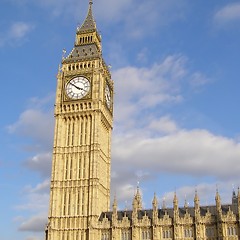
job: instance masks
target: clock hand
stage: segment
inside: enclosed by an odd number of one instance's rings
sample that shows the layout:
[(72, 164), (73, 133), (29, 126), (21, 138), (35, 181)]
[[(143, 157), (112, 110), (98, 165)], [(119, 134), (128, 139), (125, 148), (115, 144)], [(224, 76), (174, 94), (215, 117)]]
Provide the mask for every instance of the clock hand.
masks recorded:
[(70, 86), (71, 85), (78, 89), (79, 90), (83, 90), (85, 89), (81, 88), (70, 82)]

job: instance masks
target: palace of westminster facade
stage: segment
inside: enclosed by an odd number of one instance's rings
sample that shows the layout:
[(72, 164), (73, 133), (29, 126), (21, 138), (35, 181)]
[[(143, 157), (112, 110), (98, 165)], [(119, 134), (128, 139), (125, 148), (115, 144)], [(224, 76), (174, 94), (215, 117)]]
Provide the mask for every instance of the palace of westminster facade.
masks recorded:
[(193, 207), (186, 206), (180, 207), (175, 193), (172, 208), (158, 207), (158, 201), (155, 195), (152, 202), (152, 209), (148, 210), (142, 209), (141, 192), (137, 189), (132, 204), (132, 210), (118, 210), (116, 197), (110, 209), (110, 197), (111, 137), (113, 118), (113, 83), (109, 69), (102, 58), (101, 38), (97, 30), (92, 11), (92, 0), (90, 0), (87, 16), (81, 27), (77, 28), (75, 43), (71, 53), (62, 59), (62, 64), (57, 76), (58, 81), (57, 86), (55, 110), (55, 128), (52, 167), (49, 219), (46, 231), (46, 240), (146, 240), (207, 239), (211, 240), (240, 239), (240, 193), (233, 192), (232, 203), (228, 205), (222, 205), (217, 190), (215, 199), (217, 203), (213, 206), (200, 206), (198, 195), (196, 191)]

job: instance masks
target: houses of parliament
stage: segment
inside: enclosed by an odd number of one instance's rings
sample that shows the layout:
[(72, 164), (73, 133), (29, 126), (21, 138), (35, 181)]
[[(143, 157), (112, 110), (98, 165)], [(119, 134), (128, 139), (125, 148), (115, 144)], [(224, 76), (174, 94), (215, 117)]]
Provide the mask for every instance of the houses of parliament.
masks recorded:
[(111, 135), (113, 123), (114, 91), (114, 85), (109, 68), (104, 61), (102, 53), (101, 37), (97, 29), (93, 14), (93, 2), (90, 0), (87, 15), (82, 25), (77, 28), (76, 33), (75, 43), (71, 52), (63, 58), (58, 72), (55, 108), (55, 126), (52, 163), (49, 216), (45, 236), (45, 240), (179, 240), (183, 239), (192, 240), (201, 240), (205, 239), (214, 240), (234, 240), (240, 239), (240, 192), (233, 191), (232, 204), (222, 205), (219, 193), (216, 191), (215, 206), (201, 206), (197, 190), (194, 199), (194, 206), (190, 207), (186, 204), (181, 208), (178, 203), (177, 193), (174, 195), (172, 209), (163, 205), (160, 209), (156, 194), (153, 198), (151, 209), (143, 209), (139, 187), (133, 198), (131, 210), (119, 210), (116, 197), (110, 207), (111, 151)]

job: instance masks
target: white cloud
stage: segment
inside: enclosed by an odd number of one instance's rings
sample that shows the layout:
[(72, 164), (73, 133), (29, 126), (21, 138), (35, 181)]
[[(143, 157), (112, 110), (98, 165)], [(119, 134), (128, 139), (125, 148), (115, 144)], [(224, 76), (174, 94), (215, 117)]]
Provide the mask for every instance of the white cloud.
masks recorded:
[(46, 226), (47, 220), (47, 216), (45, 215), (37, 215), (39, 216), (34, 216), (31, 218), (24, 221), (23, 222), (20, 226), (19, 229), (19, 231), (23, 231), (38, 232), (44, 232)]
[(125, 18), (122, 18), (124, 22), (125, 27), (125, 31), (128, 33), (128, 37), (136, 38), (149, 37), (154, 35), (155, 31), (159, 31), (163, 26), (167, 26), (173, 22), (182, 20), (186, 10), (187, 5), (185, 0), (174, 1), (176, 0), (160, 1), (155, 0), (151, 1), (140, 1), (135, 0), (128, 10), (130, 10), (125, 14)]
[(37, 213), (42, 212), (46, 213), (48, 208), (49, 200), (49, 193), (46, 192), (46, 187), (45, 185), (44, 193), (40, 191), (43, 191), (43, 189), (38, 189), (39, 193), (37, 192), (33, 192), (33, 190), (30, 186), (26, 186), (25, 189), (24, 194), (24, 204), (20, 204), (16, 206), (16, 209), (30, 213), (31, 212)]
[(190, 82), (191, 86), (195, 88), (199, 88), (201, 86), (205, 85), (210, 82), (212, 81), (210, 79), (203, 75), (204, 74), (200, 72), (196, 72), (192, 74)]
[(155, 30), (159, 31), (162, 26), (165, 26), (174, 21), (182, 19), (186, 10), (187, 5), (185, 0), (181, 0), (175, 1), (176, 0), (160, 1), (154, 0), (150, 1), (134, 0), (126, 0), (115, 2), (108, 0), (104, 0), (98, 1), (94, 5), (94, 11), (96, 14), (96, 18), (101, 21), (102, 19), (106, 24), (110, 24), (117, 22), (121, 24), (120, 26), (126, 34), (121, 31), (121, 35), (128, 38), (135, 38), (149, 37), (150, 35), (154, 35)]
[(238, 2), (234, 2), (236, 3), (231, 3), (225, 6), (217, 11), (214, 16), (214, 19), (217, 23), (222, 24), (223, 24), (231, 22), (240, 21), (240, 3)]
[[(185, 200), (189, 203), (189, 207), (194, 205), (194, 199), (195, 193), (197, 190), (197, 194), (199, 198), (200, 204), (201, 206), (205, 206), (214, 205), (215, 203), (215, 199), (216, 191), (218, 191), (220, 195), (221, 203), (224, 204), (230, 204), (231, 202), (233, 187), (232, 189), (233, 182), (227, 181), (220, 182), (222, 181), (218, 182), (218, 184), (212, 183), (199, 183), (199, 184), (195, 186), (189, 185), (183, 186), (177, 189), (176, 190), (176, 194), (179, 201), (179, 206), (183, 208)], [(168, 192), (159, 198), (159, 205), (161, 206), (163, 201), (163, 199), (168, 207), (173, 207), (173, 200), (174, 192)], [(236, 179), (239, 181), (240, 179)]]
[(159, 119), (155, 119), (151, 122), (150, 123), (148, 127), (152, 130), (150, 131), (154, 131), (154, 132), (159, 134), (163, 133), (173, 133), (177, 131), (178, 129), (178, 127), (176, 123), (168, 116), (164, 116)]
[(0, 47), (2, 47), (6, 45), (17, 45), (21, 44), (24, 40), (26, 40), (27, 35), (34, 29), (34, 25), (30, 23), (24, 22), (14, 22), (9, 28), (6, 32), (0, 33)]
[(35, 186), (30, 186), (32, 185), (25, 186), (25, 188), (23, 192), (23, 204), (20, 204), (14, 208), (19, 211), (23, 211), (25, 216), (27, 212), (29, 217), (24, 217), (18, 216), (19, 227), (19, 231), (42, 232), (44, 231), (45, 226), (48, 222), (47, 218), (49, 202), (50, 181), (49, 179), (45, 179), (44, 181), (40, 183)]
[(21, 22), (15, 22), (11, 27), (9, 31), (9, 37), (13, 39), (21, 39), (26, 36), (26, 35), (31, 29), (32, 27), (33, 26), (27, 23)]
[(50, 110), (45, 111), (42, 109), (31, 108), (26, 110), (20, 115), (20, 116), (17, 122), (13, 124), (8, 126), (8, 129), (10, 133), (18, 134), (26, 138), (28, 138), (32, 140), (35, 145), (35, 147), (39, 150), (48, 150), (51, 148), (53, 139), (53, 129), (54, 121), (53, 114), (52, 110), (48, 111)]
[(114, 22), (122, 20), (124, 18), (123, 16), (129, 12), (129, 8), (134, 4), (134, 0), (126, 0), (118, 1), (104, 0), (100, 0), (102, 1), (98, 1), (94, 2), (93, 8), (94, 14), (98, 20), (100, 18), (102, 19), (109, 23), (110, 22), (114, 21)]
[[(122, 28), (121, 33), (126, 37), (138, 38), (146, 36), (154, 33), (157, 28), (158, 32), (161, 26), (166, 26), (170, 23), (183, 18), (187, 7), (187, 0), (175, 0), (161, 1), (153, 0), (149, 1), (137, 0), (124, 0), (120, 1), (102, 0), (94, 2), (93, 9), (94, 15), (98, 23), (104, 22), (104, 24), (108, 24), (119, 23)], [(87, 7), (88, 1), (68, 0), (70, 1), (60, 0), (36, 0), (35, 4), (45, 9), (51, 10), (51, 17), (57, 17), (62, 16), (66, 17), (73, 16), (77, 19), (82, 21), (86, 17), (88, 6)], [(22, 4), (32, 4), (32, 1), (28, 0), (10, 0)], [(123, 31), (129, 34), (123, 34)]]
[(50, 189), (50, 179), (45, 179), (44, 181), (38, 184), (35, 187), (29, 186), (28, 185), (25, 189), (26, 192), (32, 194), (42, 194), (49, 193)]
[[(156, 63), (147, 68), (145, 67), (139, 68), (131, 66), (121, 68), (113, 72), (113, 77), (115, 84), (115, 112), (114, 110), (115, 118), (115, 122), (118, 126), (118, 129), (122, 130), (123, 124), (126, 129), (131, 128), (136, 125), (135, 121), (140, 122), (150, 120), (148, 118), (153, 109), (158, 112), (161, 106), (167, 106), (181, 103), (184, 99), (184, 92), (188, 88), (194, 87), (195, 90), (210, 82), (210, 79), (204, 76), (204, 74), (198, 71), (190, 71), (188, 67), (188, 58), (183, 55), (179, 54), (177, 55), (171, 55), (162, 60), (162, 62)], [(147, 112), (147, 114), (143, 119), (141, 116)]]
[(187, 58), (180, 55), (176, 55), (174, 56), (169, 56), (160, 63), (155, 64), (149, 68), (145, 68), (127, 67), (119, 69), (113, 72), (113, 77), (115, 81), (116, 96), (115, 105), (116, 121), (120, 121), (124, 119), (130, 119), (140, 111), (149, 108), (153, 108), (162, 104), (173, 103), (181, 101), (182, 97), (180, 91), (181, 82), (188, 73), (186, 66)]
[(209, 176), (213, 176), (219, 179), (236, 178), (240, 170), (240, 167), (238, 163), (240, 154), (240, 144), (236, 143), (234, 140), (219, 136), (217, 136), (205, 130), (193, 130), (189, 131), (185, 130), (180, 130), (175, 133), (160, 137), (138, 136), (123, 136), (119, 137), (115, 135), (113, 139), (113, 159), (118, 162), (119, 165), (127, 163), (130, 168), (135, 166), (135, 168), (148, 170), (153, 173), (172, 173), (185, 174), (191, 176), (197, 176), (202, 177)]
[(42, 152), (44, 153), (39, 153), (26, 161), (25, 162), (24, 164), (28, 169), (33, 170), (38, 172), (44, 177), (49, 177), (51, 173), (52, 153), (53, 152)]

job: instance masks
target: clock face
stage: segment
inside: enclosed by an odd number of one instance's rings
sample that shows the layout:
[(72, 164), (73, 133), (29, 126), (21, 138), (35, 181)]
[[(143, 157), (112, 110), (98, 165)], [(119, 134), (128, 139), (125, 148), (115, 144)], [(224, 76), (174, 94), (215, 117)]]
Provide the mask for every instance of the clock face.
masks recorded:
[(112, 107), (111, 106), (111, 95), (110, 90), (108, 86), (109, 85), (106, 85), (105, 92), (105, 97), (108, 108)]
[(69, 81), (66, 85), (66, 93), (69, 98), (74, 99), (80, 99), (86, 96), (90, 90), (90, 84), (89, 80), (84, 77), (80, 76), (81, 77), (76, 77)]

